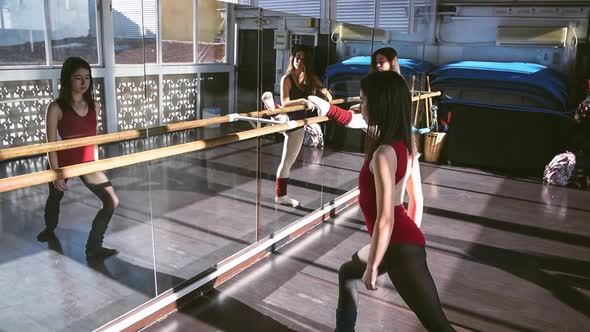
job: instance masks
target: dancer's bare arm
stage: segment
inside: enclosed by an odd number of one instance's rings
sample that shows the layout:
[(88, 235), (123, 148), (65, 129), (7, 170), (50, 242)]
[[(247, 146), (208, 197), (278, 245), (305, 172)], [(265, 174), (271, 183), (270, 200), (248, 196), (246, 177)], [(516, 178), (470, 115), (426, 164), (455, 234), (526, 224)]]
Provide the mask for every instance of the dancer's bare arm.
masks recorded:
[(386, 145), (381, 145), (374, 153), (370, 165), (371, 172), (374, 173), (377, 210), (377, 214), (372, 236), (367, 266), (363, 279), (367, 289), (372, 290), (376, 289), (376, 280), (378, 268), (388, 248), (394, 225), (394, 211), (395, 175), (397, 163), (397, 156), (392, 146)]
[(408, 210), (408, 214), (414, 221), (418, 227), (420, 227), (423, 214), (423, 197), (421, 181), (420, 168), (418, 158), (418, 156), (413, 156), (412, 170), (408, 181), (406, 189), (408, 193), (409, 199)]
[(291, 87), (291, 80), (287, 79), (286, 75), (281, 78), (281, 101), (282, 107), (295, 106), (299, 105), (304, 106), (308, 109), (312, 109), (313, 105), (310, 101), (304, 98), (297, 99), (295, 100), (291, 100), (289, 94)]

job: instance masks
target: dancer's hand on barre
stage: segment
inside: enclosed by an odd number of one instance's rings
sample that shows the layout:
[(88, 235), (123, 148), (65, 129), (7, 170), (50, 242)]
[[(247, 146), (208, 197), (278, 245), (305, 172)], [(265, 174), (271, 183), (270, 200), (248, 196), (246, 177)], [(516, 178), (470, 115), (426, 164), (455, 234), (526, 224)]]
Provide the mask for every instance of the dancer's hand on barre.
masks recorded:
[(301, 99), (302, 105), (306, 107), (307, 110), (313, 110), (315, 106), (314, 103), (313, 103), (306, 99)]
[(64, 179), (59, 179), (54, 181), (53, 180), (53, 185), (57, 190), (62, 191), (62, 192), (67, 190), (66, 184)]

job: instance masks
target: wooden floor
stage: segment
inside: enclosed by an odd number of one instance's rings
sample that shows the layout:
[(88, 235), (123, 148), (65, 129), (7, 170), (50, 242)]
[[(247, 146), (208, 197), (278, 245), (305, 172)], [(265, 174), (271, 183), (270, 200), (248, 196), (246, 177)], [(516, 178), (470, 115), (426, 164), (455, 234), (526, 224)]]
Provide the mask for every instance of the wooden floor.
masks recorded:
[[(60, 222), (56, 232), (58, 240), (47, 243), (38, 243), (35, 236), (43, 227), (43, 209), (47, 195), (47, 184), (0, 194), (0, 327), (0, 331), (90, 331), (131, 310), (157, 295), (202, 272), (245, 247), (300, 218), (334, 198), (355, 187), (362, 159), (361, 155), (304, 147), (292, 169), (289, 193), (301, 201), (302, 206), (296, 209), (276, 205), (274, 201), (275, 173), (281, 157), (282, 143), (269, 138), (260, 140), (261, 176), (261, 224), (257, 233), (256, 215), (257, 195), (257, 139), (195, 153), (186, 154), (107, 172), (120, 200), (106, 235), (105, 245), (119, 249), (121, 254), (103, 261), (86, 262), (84, 248), (92, 219), (100, 207), (100, 201), (76, 178), (68, 182), (68, 191), (62, 201)], [(102, 156), (116, 156), (195, 140), (207, 135), (214, 138), (221, 133), (187, 131), (153, 138), (125, 142), (107, 147)], [(0, 178), (45, 169), (45, 158), (39, 157), (0, 163)]]
[[(565, 188), (549, 187), (532, 180), (507, 178), (474, 170), (422, 164), (426, 209), (422, 227), (427, 239), (428, 264), (437, 286), (447, 316), (458, 331), (589, 331), (590, 324), (590, 192)], [(358, 206), (353, 207), (240, 274), (206, 296), (148, 328), (149, 332), (195, 331), (332, 331), (335, 325), (335, 310), (337, 302), (337, 272), (340, 265), (369, 240)], [(415, 316), (405, 305), (389, 281), (382, 277), (378, 291), (362, 291), (357, 331), (424, 331)]]

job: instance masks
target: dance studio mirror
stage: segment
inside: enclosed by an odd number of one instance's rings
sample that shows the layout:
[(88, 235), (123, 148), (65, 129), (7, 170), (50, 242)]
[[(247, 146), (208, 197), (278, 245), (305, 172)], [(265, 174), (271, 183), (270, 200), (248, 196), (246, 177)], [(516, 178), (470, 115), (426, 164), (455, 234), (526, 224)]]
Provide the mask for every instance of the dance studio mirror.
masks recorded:
[[(112, 11), (109, 2), (92, 0), (50, 1), (26, 1), (2, 0), (0, 98), (0, 177), (7, 182), (17, 175), (31, 175), (33, 185), (22, 184), (0, 193), (0, 242), (2, 271), (13, 271), (4, 276), (0, 291), (5, 295), (0, 303), (5, 309), (18, 303), (19, 308), (29, 308), (30, 315), (42, 314), (52, 319), (29, 318), (19, 314), (2, 315), (2, 330), (31, 330), (94, 329), (155, 296), (154, 263), (148, 163), (144, 162), (99, 162), (108, 159), (143, 151), (150, 148), (144, 132), (132, 139), (126, 134), (157, 124), (150, 115), (154, 107), (147, 106), (156, 98), (146, 99), (154, 90), (154, 72), (146, 76), (145, 62), (155, 63), (153, 25), (147, 24), (142, 32), (142, 0), (112, 0)], [(105, 139), (101, 145), (74, 143), (78, 138)], [(40, 144), (66, 139), (75, 148), (56, 142), (51, 149)], [(63, 168), (59, 173), (45, 170)], [(143, 8), (149, 8), (150, 2), (145, 0)], [(41, 174), (51, 174), (45, 181)], [(20, 156), (10, 155), (18, 150)]]
[[(14, 267), (13, 284), (26, 277), (32, 287), (3, 292), (27, 301), (26, 305), (51, 302), (52, 294), (65, 294), (64, 284), (68, 290), (64, 307), (42, 306), (56, 317), (54, 329), (72, 326), (95, 328), (203, 272), (246, 247), (273, 234), (356, 187), (362, 160), (363, 130), (339, 127), (333, 120), (297, 129), (236, 141), (244, 132), (281, 123), (285, 116), (245, 117), (244, 113), (290, 106), (289, 120), (312, 121), (318, 114), (306, 110), (308, 94), (325, 95), (324, 86), (335, 100), (358, 95), (358, 81), (364, 72), (347, 71), (357, 57), (371, 55), (371, 39), (381, 33), (346, 23), (319, 19), (319, 6), (303, 16), (211, 0), (112, 0), (112, 10), (108, 2), (77, 0), (44, 9), (45, 2), (37, 1), (41, 13), (27, 2), (7, 1), (12, 14), (48, 13), (52, 31), (44, 31), (46, 26), (24, 22), (5, 31), (13, 37), (13, 46), (0, 45), (11, 57), (1, 58), (3, 68), (0, 93), (5, 93), (0, 110), (3, 157), (7, 148), (36, 144), (45, 141), (45, 116), (48, 103), (59, 95), (61, 66), (68, 57), (78, 56), (89, 61), (94, 95), (100, 106), (95, 113), (98, 134), (118, 135), (98, 148), (98, 158), (102, 163), (71, 167), (104, 171), (103, 182), (86, 185), (75, 176), (67, 184), (57, 228), (39, 243), (36, 237), (44, 228), (45, 208), (51, 184), (43, 183), (1, 193), (3, 264)], [(46, 170), (47, 156), (36, 154), (1, 161), (3, 178)], [(86, 246), (90, 232), (93, 247), (106, 233), (100, 246), (119, 250), (98, 252), (102, 259), (86, 259)], [(32, 30), (33, 48), (22, 38), (24, 30)], [(20, 74), (23, 68), (48, 65), (41, 70)], [(91, 226), (97, 211), (101, 211), (97, 225)], [(49, 208), (55, 216), (55, 194)], [(74, 308), (84, 313), (67, 316)], [(347, 110), (353, 103), (338, 103)], [(52, 54), (44, 53), (49, 42)]]
[[(253, 129), (257, 126), (256, 121), (228, 121), (227, 114), (256, 111), (256, 101), (249, 103), (248, 95), (256, 91), (256, 74), (259, 68), (256, 50), (258, 35), (250, 36), (250, 55), (235, 54), (233, 41), (235, 37), (235, 13), (241, 11), (235, 5), (213, 0), (160, 0), (159, 4), (160, 64), (153, 68), (146, 64), (147, 78), (154, 70), (159, 83), (155, 87), (154, 100), (158, 102), (159, 124), (172, 132), (162, 133), (159, 126), (148, 130), (151, 149), (170, 147), (180, 149), (188, 148), (190, 152), (171, 155), (151, 162), (148, 189), (151, 196), (150, 208), (154, 229), (155, 268), (157, 272), (157, 292), (162, 293), (201, 273), (256, 241), (257, 183), (257, 140), (251, 139), (215, 146), (215, 140), (227, 140), (233, 134)], [(247, 64), (236, 71), (235, 59), (246, 59)], [(247, 78), (254, 78), (253, 82), (241, 82), (241, 69)], [(253, 13), (252, 21), (257, 22), (257, 10), (246, 8), (249, 13)], [(194, 144), (202, 144), (205, 149), (190, 149)]]

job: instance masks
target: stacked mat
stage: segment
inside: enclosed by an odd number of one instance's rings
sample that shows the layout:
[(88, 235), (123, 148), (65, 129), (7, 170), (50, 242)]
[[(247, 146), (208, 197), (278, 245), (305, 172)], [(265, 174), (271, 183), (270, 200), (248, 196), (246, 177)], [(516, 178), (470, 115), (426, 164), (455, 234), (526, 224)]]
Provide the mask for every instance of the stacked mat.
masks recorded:
[[(360, 80), (370, 71), (371, 60), (371, 56), (356, 56), (328, 67), (324, 76), (323, 81), (324, 86), (328, 87), (335, 97), (343, 97), (358, 96), (360, 89)], [(402, 74), (408, 83), (410, 83), (414, 74), (419, 81), (422, 75), (432, 69), (432, 63), (412, 59), (400, 58), (399, 63)], [(417, 86), (420, 87), (420, 80)]]
[(566, 82), (557, 73), (542, 65), (517, 62), (496, 62), (462, 61), (441, 66), (432, 72), (432, 90), (443, 92), (439, 109), (439, 119), (448, 119), (451, 114), (445, 150), (445, 158), (451, 162), (499, 170), (505, 170), (539, 174), (552, 157), (563, 149), (567, 142), (567, 134), (572, 124), (571, 115), (568, 111), (568, 98)]

